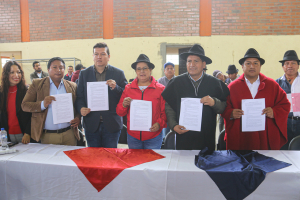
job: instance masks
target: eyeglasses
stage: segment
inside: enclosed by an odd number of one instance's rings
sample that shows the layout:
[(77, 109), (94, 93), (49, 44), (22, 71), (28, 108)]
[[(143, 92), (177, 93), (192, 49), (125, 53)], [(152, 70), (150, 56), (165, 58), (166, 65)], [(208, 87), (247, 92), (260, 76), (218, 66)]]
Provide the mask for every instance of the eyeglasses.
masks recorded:
[(146, 71), (150, 69), (147, 67), (143, 67), (145, 68), (136, 68), (136, 71), (141, 72), (142, 71)]

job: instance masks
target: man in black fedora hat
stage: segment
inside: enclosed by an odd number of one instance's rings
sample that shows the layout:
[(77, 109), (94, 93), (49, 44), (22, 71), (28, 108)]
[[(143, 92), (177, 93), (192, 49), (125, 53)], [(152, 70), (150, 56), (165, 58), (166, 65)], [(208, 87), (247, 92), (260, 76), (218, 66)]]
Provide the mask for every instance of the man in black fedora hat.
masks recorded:
[[(287, 132), (286, 128), (287, 124), (286, 119), (289, 113), (290, 105), (285, 93), (273, 79), (267, 77), (261, 73), (261, 66), (266, 62), (260, 56), (256, 50), (252, 48), (249, 48), (244, 57), (239, 60), (244, 73), (238, 79), (231, 83), (229, 85), (230, 94), (227, 99), (227, 106), (222, 115), (225, 120), (225, 128), (226, 148), (233, 150), (279, 150), (287, 141)], [(266, 115), (265, 127), (264, 131), (242, 132), (241, 122), (241, 118), (245, 112), (241, 109), (242, 100), (247, 99), (261, 99), (265, 99), (265, 108), (260, 112)]]
[[(196, 44), (187, 52), (180, 54), (181, 59), (186, 60), (187, 72), (172, 79), (170, 81), (168, 85), (162, 94), (162, 95), (166, 101), (166, 113), (169, 125), (172, 130), (176, 132), (176, 149), (182, 150), (201, 149), (207, 147), (211, 150), (215, 150), (215, 139), (216, 119), (216, 115), (223, 112), (226, 106), (226, 98), (229, 94), (229, 91), (227, 87), (222, 81), (211, 76), (203, 72), (203, 71), (207, 64), (211, 64), (212, 60), (206, 56), (204, 50), (200, 45)], [(201, 98), (201, 103), (203, 103), (203, 107), (201, 131), (194, 131), (186, 130), (185, 127), (179, 124), (180, 107), (182, 98)]]
[(293, 138), (300, 135), (300, 110), (294, 109), (293, 111), (293, 105), (298, 104), (299, 106), (300, 102), (299, 99), (294, 96), (300, 93), (300, 75), (298, 71), (299, 69), (299, 63), (300, 61), (297, 55), (296, 51), (292, 50), (287, 50), (284, 55), (283, 60), (278, 61), (282, 64), (282, 68), (284, 72), (284, 75), (276, 80), (276, 81), (280, 86), (286, 93), (291, 104), (291, 108), (287, 121), (287, 130), (288, 142), (280, 149), (285, 150), (287, 150), (290, 142)]
[[(127, 82), (123, 71), (107, 63), (110, 61), (110, 54), (109, 49), (106, 43), (96, 43), (93, 48), (93, 58), (94, 64), (86, 69), (82, 70), (79, 75), (79, 79), (77, 91), (76, 108), (78, 112), (80, 112), (83, 117), (83, 126), (85, 129), (85, 135), (89, 147), (98, 147), (117, 148), (118, 141), (123, 127), (123, 121), (121, 117), (116, 114), (116, 108), (121, 96)], [(98, 81), (105, 81), (108, 87), (109, 110), (105, 111), (91, 111), (87, 104), (87, 82), (96, 82)]]
[(230, 65), (229, 64), (228, 69), (226, 72), (228, 75), (228, 77), (225, 81), (225, 82), (227, 85), (238, 78), (239, 77), (238, 72), (239, 71), (236, 67), (235, 65)]

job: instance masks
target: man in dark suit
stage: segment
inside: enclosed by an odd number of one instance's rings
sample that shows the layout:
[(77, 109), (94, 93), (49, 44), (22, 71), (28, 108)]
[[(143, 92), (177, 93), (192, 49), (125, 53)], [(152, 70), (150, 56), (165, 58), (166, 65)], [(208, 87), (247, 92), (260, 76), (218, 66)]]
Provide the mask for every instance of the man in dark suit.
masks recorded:
[[(76, 108), (78, 112), (80, 112), (83, 117), (83, 126), (85, 129), (85, 133), (88, 146), (93, 147), (101, 147), (116, 148), (123, 124), (122, 118), (116, 114), (116, 107), (118, 103), (127, 82), (123, 71), (119, 69), (108, 64), (110, 58), (110, 54), (108, 46), (104, 43), (97, 43), (93, 48), (93, 55), (94, 65), (80, 72), (77, 93)], [(105, 81), (109, 88), (108, 90), (109, 104), (109, 111), (93, 111), (91, 112), (90, 108), (87, 108), (87, 82), (95, 82), (98, 81)]]

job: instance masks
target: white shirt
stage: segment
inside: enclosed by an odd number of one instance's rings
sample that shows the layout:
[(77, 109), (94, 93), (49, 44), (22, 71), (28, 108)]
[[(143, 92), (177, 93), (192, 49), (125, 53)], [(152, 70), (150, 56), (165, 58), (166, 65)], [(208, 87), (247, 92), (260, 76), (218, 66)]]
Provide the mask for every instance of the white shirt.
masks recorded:
[(256, 81), (251, 84), (249, 80), (244, 76), (248, 87), (250, 91), (253, 98), (254, 99), (258, 91), (259, 86), (260, 84), (260, 82), (259, 75)]
[(41, 78), (42, 74), (41, 71), (40, 73), (36, 73), (39, 78)]

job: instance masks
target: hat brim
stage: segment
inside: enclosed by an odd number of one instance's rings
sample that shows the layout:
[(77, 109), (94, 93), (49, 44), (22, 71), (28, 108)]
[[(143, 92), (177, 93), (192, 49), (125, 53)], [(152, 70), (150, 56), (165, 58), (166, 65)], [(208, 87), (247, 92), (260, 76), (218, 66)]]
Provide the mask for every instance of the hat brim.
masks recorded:
[(155, 65), (153, 63), (145, 61), (140, 61), (132, 63), (131, 67), (135, 70), (136, 68), (137, 63), (143, 62), (148, 64), (149, 68), (154, 69), (155, 67)]
[(261, 58), (255, 57), (245, 57), (247, 58), (243, 58), (239, 60), (240, 65), (243, 65), (245, 60), (249, 58), (257, 58), (260, 62), (262, 66), (265, 62), (265, 60)]
[(237, 69), (235, 70), (227, 70), (226, 72), (227, 74), (231, 74), (238, 73), (239, 70)]
[(298, 59), (285, 59), (278, 62), (283, 63), (286, 61), (289, 61), (294, 60), (298, 62), (300, 62), (300, 60)]
[(180, 54), (180, 58), (186, 61), (188, 57), (188, 56), (193, 55), (197, 56), (201, 58), (201, 60), (206, 62), (206, 64), (211, 64), (212, 62), (213, 61), (209, 58), (205, 56), (198, 54), (194, 53), (190, 53), (187, 52)]

